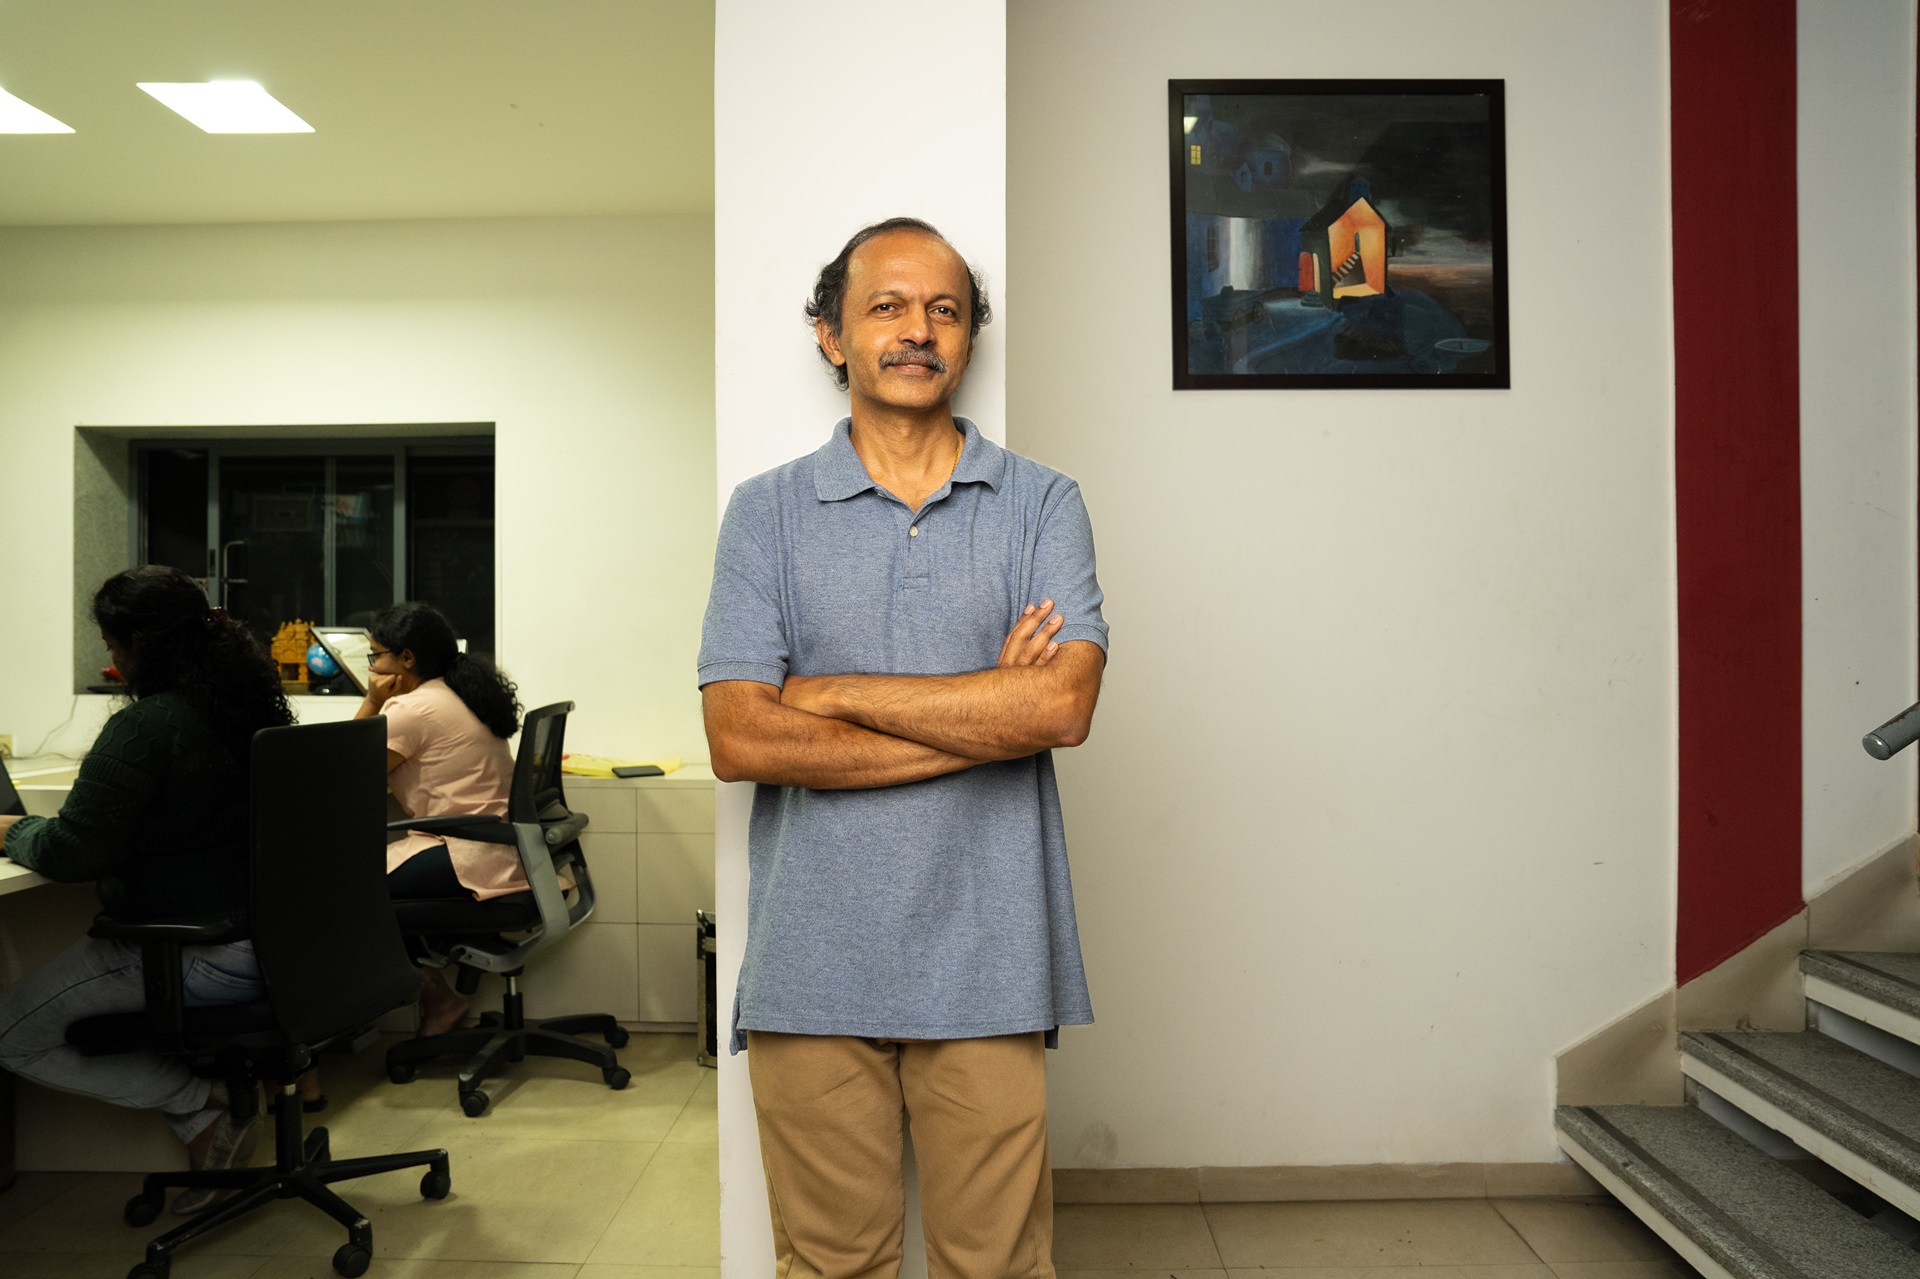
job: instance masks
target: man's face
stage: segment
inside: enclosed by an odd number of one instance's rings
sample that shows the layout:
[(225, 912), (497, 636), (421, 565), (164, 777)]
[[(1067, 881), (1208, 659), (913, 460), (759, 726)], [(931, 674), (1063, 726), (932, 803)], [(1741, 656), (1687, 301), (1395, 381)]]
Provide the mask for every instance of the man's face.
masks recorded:
[(949, 402), (962, 381), (971, 353), (968, 276), (964, 261), (944, 241), (921, 232), (905, 230), (880, 234), (857, 248), (850, 259), (841, 330), (837, 336), (818, 323), (815, 334), (831, 360), (847, 369), (852, 396), (884, 407), (909, 410), (933, 408)]

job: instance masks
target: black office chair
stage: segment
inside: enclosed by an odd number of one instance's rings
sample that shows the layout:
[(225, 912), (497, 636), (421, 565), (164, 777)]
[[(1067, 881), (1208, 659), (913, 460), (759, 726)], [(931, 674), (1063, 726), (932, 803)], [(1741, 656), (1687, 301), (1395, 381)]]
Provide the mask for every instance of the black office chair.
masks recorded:
[[(247, 917), (127, 922), (100, 915), (91, 935), (140, 943), (147, 980), (147, 1010), (80, 1019), (68, 1028), (65, 1038), (84, 1053), (98, 1055), (152, 1048), (194, 1057), (198, 1072), (226, 1079), (237, 1118), (251, 1117), (259, 1079), (283, 1080), (276, 1118), (275, 1163), (270, 1167), (150, 1174), (123, 1211), (128, 1224), (146, 1227), (159, 1215), (169, 1186), (239, 1191), (149, 1243), (145, 1260), (128, 1279), (164, 1279), (179, 1246), (278, 1198), (301, 1197), (342, 1223), (349, 1240), (333, 1254), (333, 1268), (344, 1277), (364, 1274), (372, 1260), (372, 1228), (365, 1216), (328, 1188), (334, 1182), (425, 1165), (421, 1195), (441, 1200), (450, 1190), (449, 1156), (444, 1148), (335, 1161), (325, 1127), (304, 1136), (296, 1080), (323, 1048), (371, 1044), (375, 1019), (419, 998), (420, 981), (396, 926), (385, 882), (385, 722), (375, 719), (263, 730), (253, 739), (251, 775), (251, 904)], [(251, 934), (267, 991), (263, 999), (236, 1005), (186, 1008), (183, 1001), (182, 946), (233, 941)]]
[[(506, 817), (466, 816), (411, 818), (392, 823), (392, 829), (436, 833), (516, 847), (530, 891), (479, 901), (469, 896), (395, 901), (401, 931), (457, 968), (456, 990), (472, 995), (483, 972), (502, 974), (507, 986), (502, 1012), (483, 1014), (477, 1027), (396, 1043), (387, 1051), (388, 1076), (399, 1085), (413, 1080), (418, 1064), (447, 1056), (468, 1058), (457, 1081), (460, 1106), (470, 1118), (483, 1114), (491, 1101), (479, 1083), (529, 1055), (569, 1058), (600, 1066), (605, 1084), (618, 1091), (631, 1081), (614, 1050), (626, 1044), (629, 1035), (610, 1014), (586, 1014), (526, 1023), (519, 980), (530, 957), (555, 944), (590, 917), (596, 904), (592, 882), (578, 839), (588, 819), (567, 809), (561, 774), (565, 721), (574, 704), (564, 701), (525, 714)], [(562, 872), (573, 880), (571, 904), (559, 883)], [(587, 1033), (602, 1037), (606, 1046), (578, 1037)]]

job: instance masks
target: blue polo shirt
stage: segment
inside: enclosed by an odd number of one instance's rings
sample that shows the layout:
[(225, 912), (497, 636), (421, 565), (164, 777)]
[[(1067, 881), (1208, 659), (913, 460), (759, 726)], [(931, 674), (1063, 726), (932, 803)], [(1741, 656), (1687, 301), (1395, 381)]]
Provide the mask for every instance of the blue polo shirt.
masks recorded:
[[(750, 875), (747, 946), (734, 1006), (732, 1050), (745, 1048), (745, 1030), (911, 1039), (965, 1038), (1027, 1032), (1092, 1022), (1076, 927), (1062, 818), (1050, 751), (903, 785), (851, 791), (757, 785), (749, 834)], [(698, 665), (699, 683), (744, 679), (780, 687), (788, 674), (954, 674), (994, 668), (1002, 644), (1024, 607), (1051, 598), (1065, 619), (1056, 640), (1108, 643), (1089, 520), (1075, 481), (993, 444), (963, 418), (964, 446), (952, 477), (916, 514), (874, 483), (851, 445), (848, 418), (820, 450), (739, 484), (723, 519)]]

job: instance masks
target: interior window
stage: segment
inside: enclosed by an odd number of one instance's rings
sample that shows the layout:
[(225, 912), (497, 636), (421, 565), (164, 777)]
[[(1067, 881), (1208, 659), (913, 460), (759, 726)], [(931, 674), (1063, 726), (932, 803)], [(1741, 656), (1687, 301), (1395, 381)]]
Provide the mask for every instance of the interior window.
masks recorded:
[(494, 648), (494, 463), (491, 439), (433, 439), (405, 441), (239, 441), (144, 442), (136, 449), (140, 498), (135, 517), (139, 559), (172, 565), (203, 581), (211, 598), (270, 645), (289, 623), (366, 627), (378, 611), (408, 597), (430, 601), (446, 612), (458, 635), (482, 650)]

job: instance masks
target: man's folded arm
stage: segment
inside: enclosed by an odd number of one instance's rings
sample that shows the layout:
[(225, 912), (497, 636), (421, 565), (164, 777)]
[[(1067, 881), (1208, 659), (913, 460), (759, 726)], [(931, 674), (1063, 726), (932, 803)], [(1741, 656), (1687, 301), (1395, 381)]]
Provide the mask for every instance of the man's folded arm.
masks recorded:
[(1106, 660), (1104, 650), (1090, 640), (1064, 642), (1043, 664), (1002, 666), (990, 670), (947, 676), (848, 675), (789, 677), (780, 697), (786, 707), (858, 726), (954, 756), (980, 761), (1021, 758), (1054, 748), (1078, 746), (1088, 737)]
[(713, 771), (721, 781), (751, 781), (816, 789), (858, 789), (897, 785), (963, 770), (981, 762), (839, 719), (824, 717), (783, 705), (779, 688), (750, 680), (723, 680), (703, 686), (703, 709)]

